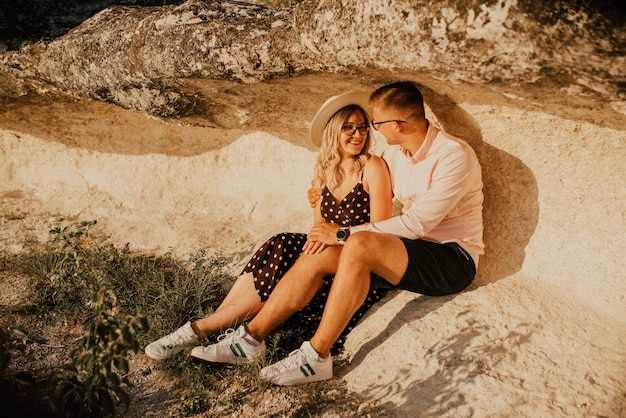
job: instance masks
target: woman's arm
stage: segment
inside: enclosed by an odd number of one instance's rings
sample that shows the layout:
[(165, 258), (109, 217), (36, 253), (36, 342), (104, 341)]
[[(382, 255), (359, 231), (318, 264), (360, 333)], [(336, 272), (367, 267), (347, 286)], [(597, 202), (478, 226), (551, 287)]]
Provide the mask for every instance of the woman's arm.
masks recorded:
[(365, 168), (363, 176), (363, 182), (365, 190), (370, 194), (370, 222), (376, 222), (390, 218), (392, 215), (392, 198), (393, 196), (390, 175), (387, 166), (383, 159), (377, 156), (373, 156), (368, 163)]
[(321, 213), (321, 204), (322, 200), (320, 197), (316, 202), (314, 206), (314, 216), (313, 225), (317, 225), (324, 222), (324, 220)]
[[(328, 246), (320, 241), (311, 240), (307, 241), (303, 247), (303, 253), (308, 254), (312, 254), (321, 252)], [(322, 216), (321, 211), (321, 205), (322, 199), (318, 198), (314, 206), (314, 219), (313, 226), (324, 224), (325, 222)]]

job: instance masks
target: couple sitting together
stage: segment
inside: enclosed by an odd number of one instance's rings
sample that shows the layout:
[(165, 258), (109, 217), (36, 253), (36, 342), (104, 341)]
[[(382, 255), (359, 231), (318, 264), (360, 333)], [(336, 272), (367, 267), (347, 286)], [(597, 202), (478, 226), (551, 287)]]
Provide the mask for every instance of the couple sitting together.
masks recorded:
[[(261, 370), (261, 377), (277, 385), (291, 385), (330, 379), (333, 375), (332, 352), (369, 307), (383, 296), (386, 289), (396, 288), (432, 296), (454, 294), (467, 287), (474, 278), (479, 257), (483, 250), (482, 204), (483, 200), (481, 168), (474, 152), (468, 144), (439, 130), (426, 119), (422, 94), (414, 82), (397, 82), (380, 87), (370, 95), (364, 92), (351, 92), (330, 98), (315, 115), (310, 128), (311, 141), (321, 149), (315, 166), (314, 186), (309, 192), (309, 199), (315, 207), (313, 226), (308, 234), (283, 233), (270, 238), (253, 256), (215, 313), (198, 321), (191, 322), (145, 347), (146, 355), (157, 360), (167, 359), (181, 352), (185, 344), (195, 344), (190, 356), (211, 362), (234, 363), (264, 362), (266, 353), (265, 337), (291, 316), (299, 312), (317, 325), (314, 335), (286, 358)], [(382, 133), (389, 146), (380, 157), (371, 155), (369, 150), (372, 139), (370, 127)], [(200, 345), (207, 336), (237, 325), (237, 329), (220, 336), (216, 345)], [(392, 217), (392, 196), (404, 206), (400, 214)]]

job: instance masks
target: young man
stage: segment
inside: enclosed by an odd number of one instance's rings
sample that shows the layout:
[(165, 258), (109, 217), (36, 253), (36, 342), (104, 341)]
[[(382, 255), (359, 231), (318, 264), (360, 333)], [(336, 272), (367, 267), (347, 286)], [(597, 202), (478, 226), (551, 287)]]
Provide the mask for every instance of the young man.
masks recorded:
[[(482, 204), (483, 200), (481, 168), (474, 152), (466, 143), (431, 126), (425, 116), (422, 94), (413, 82), (398, 82), (378, 88), (369, 98), (373, 111), (372, 126), (384, 135), (390, 147), (382, 154), (390, 170), (394, 195), (403, 205), (402, 213), (390, 219), (349, 228), (340, 228), (332, 223), (314, 226), (308, 235), (308, 240), (321, 242), (327, 245), (343, 245), (339, 258), (335, 277), (319, 327), (313, 337), (285, 359), (262, 369), (261, 376), (278, 385), (291, 385), (329, 379), (333, 376), (330, 349), (354, 313), (365, 300), (371, 281), (377, 286), (397, 288), (432, 296), (456, 293), (468, 286), (474, 278), (479, 257), (483, 250)], [(238, 362), (242, 352), (249, 357), (265, 355), (264, 339), (275, 328), (304, 305), (321, 280), (315, 266), (315, 255), (306, 255), (299, 275), (285, 276), (256, 317), (247, 325), (216, 344), (205, 348), (215, 353), (212, 361)]]

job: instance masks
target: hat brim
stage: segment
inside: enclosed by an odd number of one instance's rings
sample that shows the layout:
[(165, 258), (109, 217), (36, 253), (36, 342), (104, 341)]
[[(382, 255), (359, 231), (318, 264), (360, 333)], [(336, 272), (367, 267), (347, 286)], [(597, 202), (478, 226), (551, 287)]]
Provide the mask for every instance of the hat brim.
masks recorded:
[(343, 108), (350, 105), (356, 105), (362, 108), (367, 114), (369, 120), (369, 115), (371, 115), (371, 111), (369, 103), (369, 93), (362, 91), (353, 91), (329, 98), (320, 108), (314, 117), (310, 126), (309, 132), (310, 138), (314, 145), (319, 147), (322, 144), (323, 132), (327, 124), (334, 114)]

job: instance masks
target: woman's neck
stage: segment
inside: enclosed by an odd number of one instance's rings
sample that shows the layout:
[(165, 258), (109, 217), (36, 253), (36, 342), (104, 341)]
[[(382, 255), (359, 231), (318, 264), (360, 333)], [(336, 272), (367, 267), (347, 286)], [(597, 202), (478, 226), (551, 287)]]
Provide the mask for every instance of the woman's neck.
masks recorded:
[(355, 160), (351, 157), (349, 157), (345, 156), (347, 157), (342, 157), (338, 165), (340, 167), (345, 171), (343, 172), (348, 172), (350, 167), (353, 165), (354, 161)]

